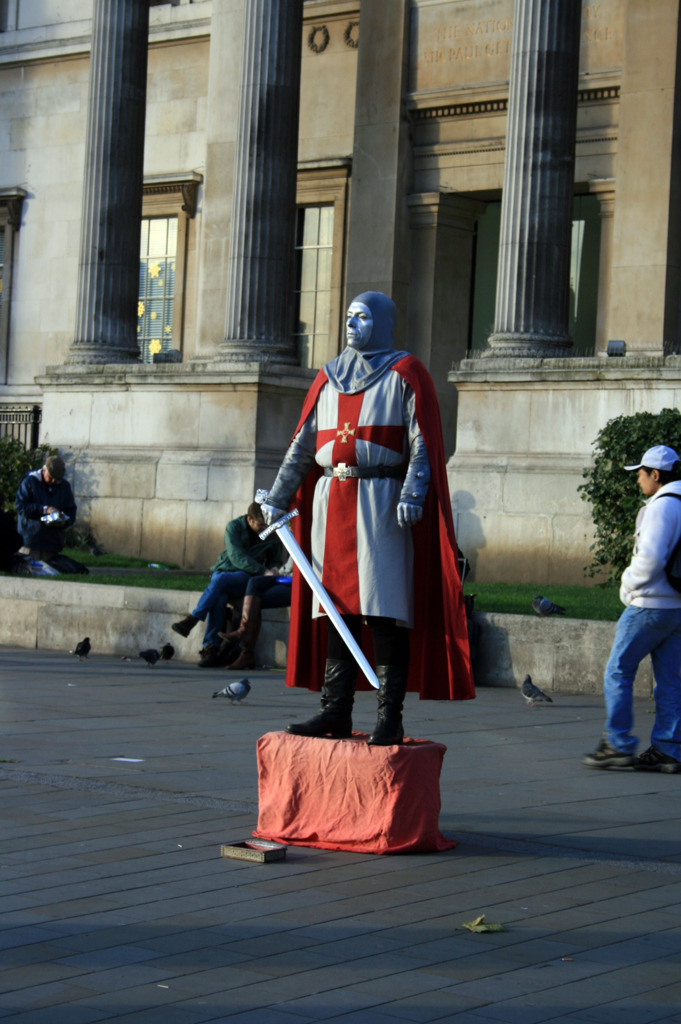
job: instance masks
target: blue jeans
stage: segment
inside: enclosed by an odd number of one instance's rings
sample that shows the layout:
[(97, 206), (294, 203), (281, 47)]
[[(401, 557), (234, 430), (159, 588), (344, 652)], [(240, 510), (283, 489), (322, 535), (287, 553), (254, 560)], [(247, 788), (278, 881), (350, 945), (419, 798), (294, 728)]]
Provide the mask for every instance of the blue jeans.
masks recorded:
[(219, 646), (221, 642), (218, 633), (224, 628), (225, 620), (225, 607), (228, 602), (244, 596), (248, 583), (251, 578), (246, 572), (237, 571), (231, 572), (219, 572), (214, 572), (196, 607), (191, 614), (197, 619), (202, 621), (206, 620), (206, 629), (204, 635), (204, 646), (212, 645)]
[(644, 657), (650, 654), (654, 673), (656, 715), (651, 737), (651, 744), (665, 754), (681, 761), (681, 608), (660, 609), (628, 606), (618, 621), (615, 638), (604, 676), (604, 689), (606, 712), (605, 737), (613, 748), (626, 753), (634, 753), (638, 740), (631, 732), (633, 725), (633, 686), (637, 668)]
[(278, 608), (291, 606), (291, 585), (287, 583), (278, 583), (276, 576), (263, 576), (251, 577), (244, 594), (260, 598), (262, 602), (262, 608)]

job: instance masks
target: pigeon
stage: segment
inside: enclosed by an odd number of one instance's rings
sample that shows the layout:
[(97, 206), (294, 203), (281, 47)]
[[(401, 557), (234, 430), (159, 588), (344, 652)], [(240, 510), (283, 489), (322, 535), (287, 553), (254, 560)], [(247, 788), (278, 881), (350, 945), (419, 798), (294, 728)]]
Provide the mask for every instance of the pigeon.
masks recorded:
[(90, 637), (86, 637), (76, 644), (75, 650), (70, 653), (78, 657), (79, 661), (87, 658), (91, 650)]
[(533, 706), (537, 703), (546, 702), (553, 703), (552, 698), (544, 693), (544, 692), (532, 683), (530, 674), (526, 675), (521, 687), (521, 692), (526, 702), (529, 706)]
[(566, 608), (553, 603), (550, 599), (538, 595), (533, 598), (532, 605), (535, 612), (541, 617), (545, 617), (556, 614), (565, 615)]
[(213, 698), (220, 697), (226, 697), (230, 699), (230, 703), (239, 703), (246, 698), (251, 688), (249, 680), (245, 677), (237, 681), (231, 683), (222, 689), (213, 693)]
[(161, 658), (164, 664), (167, 664), (171, 659), (175, 653), (175, 649), (172, 644), (166, 643), (162, 646), (161, 653)]
[(150, 649), (139, 652), (139, 656), (145, 660), (149, 668), (152, 668), (159, 659), (160, 655), (157, 649)]

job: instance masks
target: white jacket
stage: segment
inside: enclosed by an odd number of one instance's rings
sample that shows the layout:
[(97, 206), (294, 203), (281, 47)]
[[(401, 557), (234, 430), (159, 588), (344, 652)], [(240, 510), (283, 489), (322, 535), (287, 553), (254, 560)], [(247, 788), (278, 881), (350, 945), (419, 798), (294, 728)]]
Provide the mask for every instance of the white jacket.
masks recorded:
[(631, 562), (622, 575), (619, 599), (626, 605), (651, 608), (681, 608), (681, 592), (676, 591), (667, 581), (665, 567), (677, 542), (681, 536), (681, 499), (663, 497), (669, 493), (681, 494), (681, 481), (675, 481), (665, 485), (647, 500), (637, 515), (634, 550)]

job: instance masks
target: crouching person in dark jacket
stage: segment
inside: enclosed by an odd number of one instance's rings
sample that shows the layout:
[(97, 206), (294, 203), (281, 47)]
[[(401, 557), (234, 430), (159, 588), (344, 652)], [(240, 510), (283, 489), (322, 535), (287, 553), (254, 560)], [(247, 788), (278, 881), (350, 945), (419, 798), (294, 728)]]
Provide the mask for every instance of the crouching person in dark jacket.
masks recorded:
[(71, 487), (65, 477), (65, 464), (59, 456), (48, 456), (42, 468), (31, 471), (23, 478), (16, 495), (17, 527), (23, 542), (20, 553), (46, 562), (61, 552), (64, 544), (64, 530), (75, 522), (77, 509)]
[(0, 491), (0, 570), (9, 573), (19, 571), (23, 561), (17, 554), (23, 540), (16, 529), (14, 515), (4, 510), (4, 494)]

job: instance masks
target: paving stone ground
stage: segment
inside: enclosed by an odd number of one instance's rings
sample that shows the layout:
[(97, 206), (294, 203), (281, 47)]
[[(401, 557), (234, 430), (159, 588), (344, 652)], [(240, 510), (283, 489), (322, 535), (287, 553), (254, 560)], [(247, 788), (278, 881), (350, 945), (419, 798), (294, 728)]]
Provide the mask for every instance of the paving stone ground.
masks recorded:
[[(481, 689), (475, 701), (458, 704), (406, 701), (407, 733), (447, 744), (441, 787), (441, 830), (460, 844), (446, 853), (382, 857), (290, 847), (285, 861), (254, 865), (220, 857), (221, 843), (248, 838), (257, 821), (256, 739), (316, 709), (317, 699), (305, 690), (287, 690), (279, 672), (254, 672), (248, 702), (238, 706), (210, 695), (231, 679), (228, 672), (173, 663), (148, 670), (143, 662), (96, 656), (80, 663), (65, 653), (0, 648), (0, 1020), (18, 1024), (87, 1024), (101, 1020), (138, 1024), (305, 1024), (312, 1021), (351, 1024), (452, 1021), (462, 1024), (653, 1024), (681, 1024), (681, 776), (586, 770), (578, 758), (596, 745), (603, 721), (599, 697), (558, 695), (550, 705), (527, 708), (517, 690)], [(375, 697), (363, 692), (357, 699), (356, 727), (367, 731), (374, 721)], [(636, 719), (643, 746), (648, 746), (653, 704), (637, 701)], [(473, 935), (461, 926), (481, 913), (506, 931)]]

